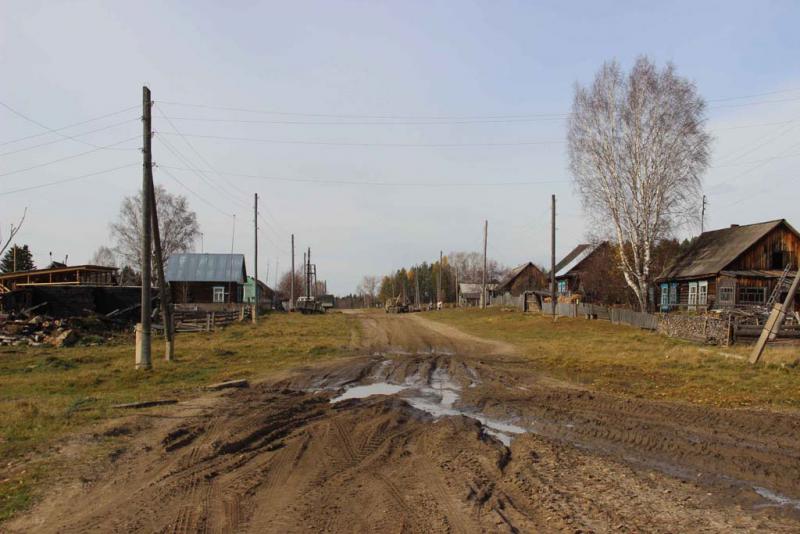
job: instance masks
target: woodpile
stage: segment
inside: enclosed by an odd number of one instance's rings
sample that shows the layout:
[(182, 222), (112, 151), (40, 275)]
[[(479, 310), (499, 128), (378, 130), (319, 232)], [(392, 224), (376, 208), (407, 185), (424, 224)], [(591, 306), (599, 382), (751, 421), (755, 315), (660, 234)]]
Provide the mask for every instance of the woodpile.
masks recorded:
[(114, 331), (118, 331), (127, 327), (126, 323), (97, 315), (65, 318), (54, 318), (47, 315), (32, 315), (26, 310), (16, 314), (0, 314), (0, 346), (42, 346), (65, 347), (74, 345), (79, 342), (89, 345), (95, 345), (104, 342)]

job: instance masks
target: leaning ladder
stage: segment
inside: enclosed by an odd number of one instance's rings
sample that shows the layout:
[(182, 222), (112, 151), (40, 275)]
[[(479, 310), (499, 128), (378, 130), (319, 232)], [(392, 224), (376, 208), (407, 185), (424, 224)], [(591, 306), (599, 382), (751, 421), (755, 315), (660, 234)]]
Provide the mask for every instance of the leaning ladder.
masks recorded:
[(792, 263), (790, 261), (786, 266), (778, 282), (774, 288), (766, 304), (766, 310), (771, 311), (774, 304), (779, 297), (782, 289), (784, 287), (788, 277), (788, 275), (792, 267)]

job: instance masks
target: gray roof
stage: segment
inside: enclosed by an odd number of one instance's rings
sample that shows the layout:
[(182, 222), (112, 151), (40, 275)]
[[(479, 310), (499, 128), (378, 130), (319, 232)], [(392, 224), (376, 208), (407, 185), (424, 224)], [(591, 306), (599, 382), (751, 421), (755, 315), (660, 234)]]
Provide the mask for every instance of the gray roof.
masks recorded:
[[(479, 283), (468, 283), (461, 282), (459, 285), (459, 290), (460, 294), (464, 297), (473, 296), (479, 296), (482, 290), (482, 285)], [(487, 291), (491, 291), (497, 288), (497, 284), (491, 283), (487, 283), (486, 286)]]
[(229, 282), (243, 284), (246, 279), (246, 273), (243, 254), (217, 254), (195, 253), (186, 253), (182, 254), (173, 254), (168, 260), (165, 276), (168, 282)]
[(690, 278), (717, 274), (723, 270), (758, 241), (780, 225), (785, 223), (788, 228), (797, 233), (784, 219), (760, 223), (731, 227), (702, 233), (685, 253), (666, 269), (659, 279)]

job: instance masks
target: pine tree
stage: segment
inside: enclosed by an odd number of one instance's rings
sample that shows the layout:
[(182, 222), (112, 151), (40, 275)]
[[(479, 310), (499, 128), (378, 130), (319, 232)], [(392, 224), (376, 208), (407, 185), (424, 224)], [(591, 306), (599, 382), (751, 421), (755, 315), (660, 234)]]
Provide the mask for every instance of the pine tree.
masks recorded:
[[(10, 248), (7, 251), (0, 262), (0, 270), (4, 273), (9, 273), (17, 271), (28, 271), (33, 270), (36, 268), (33, 261), (32, 255), (27, 244), (20, 247), (15, 244)], [(16, 265), (15, 262), (15, 251), (16, 253)]]

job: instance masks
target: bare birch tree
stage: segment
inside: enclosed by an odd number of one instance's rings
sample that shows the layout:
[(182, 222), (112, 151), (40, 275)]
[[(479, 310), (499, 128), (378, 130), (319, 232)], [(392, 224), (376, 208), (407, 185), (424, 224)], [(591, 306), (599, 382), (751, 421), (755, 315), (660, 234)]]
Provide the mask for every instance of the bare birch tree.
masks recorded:
[[(199, 228), (195, 212), (190, 209), (186, 197), (169, 193), (160, 185), (156, 185), (155, 192), (163, 257), (165, 263), (172, 254), (187, 252), (193, 249), (194, 243), (199, 234)], [(128, 265), (136, 268), (141, 265), (142, 219), (142, 199), (140, 193), (123, 199), (117, 221), (110, 225), (112, 238), (115, 242), (114, 252)]]
[(672, 63), (660, 70), (645, 57), (640, 57), (626, 76), (615, 61), (605, 63), (597, 74), (591, 87), (576, 86), (573, 107), (568, 126), (568, 146), (571, 171), (586, 214), (614, 239), (624, 279), (634, 292), (642, 310), (647, 309), (649, 285), (656, 274), (652, 272), (654, 247), (660, 240), (671, 236), (676, 228), (695, 219), (701, 193), (702, 175), (708, 167), (710, 136), (705, 130), (705, 104), (692, 82), (677, 75)]

